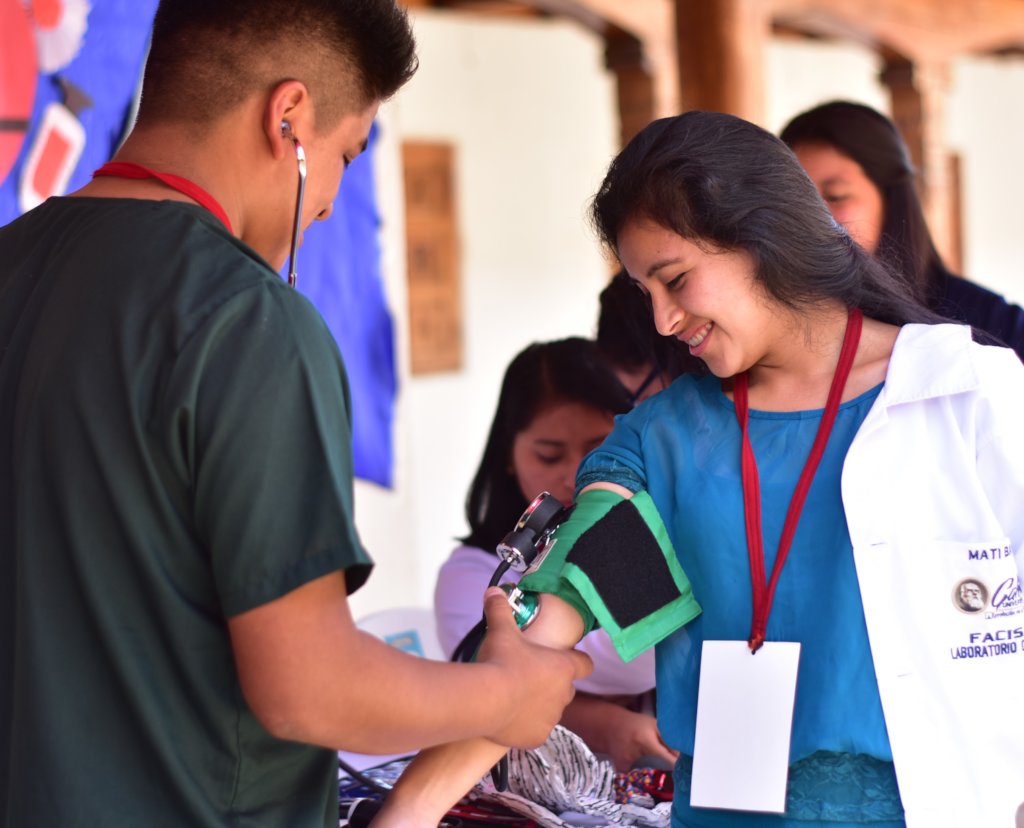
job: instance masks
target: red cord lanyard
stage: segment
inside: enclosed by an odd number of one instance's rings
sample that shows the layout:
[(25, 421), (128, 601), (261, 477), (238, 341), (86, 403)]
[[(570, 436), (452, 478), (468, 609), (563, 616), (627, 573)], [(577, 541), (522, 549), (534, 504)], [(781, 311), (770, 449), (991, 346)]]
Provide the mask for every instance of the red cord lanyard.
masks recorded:
[(791, 545), (808, 492), (828, 441), (841, 402), (842, 394), (856, 354), (862, 327), (862, 312), (855, 307), (848, 311), (848, 319), (838, 363), (832, 381), (824, 413), (813, 444), (789, 505), (769, 584), (765, 584), (765, 564), (761, 518), (761, 503), (758, 470), (749, 435), (748, 372), (737, 375), (734, 385), (734, 401), (737, 419), (742, 432), (741, 464), (746, 534), (751, 573), (753, 611), (749, 643), (751, 651), (755, 653), (763, 644), (776, 586)]
[(130, 162), (108, 162), (94, 172), (93, 177), (105, 176), (139, 180), (149, 178), (157, 179), (169, 187), (187, 196), (208, 210), (221, 221), (232, 235), (233, 231), (228, 215), (217, 200), (205, 190), (190, 180), (170, 173), (159, 172), (142, 165)]

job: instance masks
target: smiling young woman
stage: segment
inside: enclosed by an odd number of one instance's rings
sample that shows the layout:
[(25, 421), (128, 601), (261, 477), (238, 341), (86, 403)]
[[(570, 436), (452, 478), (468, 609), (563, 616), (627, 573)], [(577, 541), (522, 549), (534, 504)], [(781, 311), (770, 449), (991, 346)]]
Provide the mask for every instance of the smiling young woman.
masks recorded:
[[(576, 511), (556, 532), (556, 547), (525, 587), (542, 591), (541, 611), (526, 634), (552, 646), (568, 646), (605, 614), (594, 598), (583, 599), (573, 538), (587, 539), (587, 550), (627, 543), (580, 507), (597, 497), (652, 505), (703, 612), (674, 615), (658, 629), (658, 724), (667, 745), (681, 752), (674, 775), (673, 826), (931, 826), (939, 824), (1009, 825), (1024, 796), (1024, 720), (976, 703), (978, 691), (1024, 682), (1024, 659), (1004, 651), (971, 661), (949, 655), (979, 636), (997, 636), (1021, 624), (1024, 600), (1015, 600), (1011, 614), (961, 611), (957, 586), (968, 580), (1018, 591), (1024, 569), (1024, 435), (1018, 416), (1024, 404), (1024, 368), (1010, 349), (974, 343), (970, 329), (938, 319), (837, 224), (786, 144), (753, 124), (721, 113), (693, 112), (651, 123), (615, 158), (593, 202), (594, 226), (650, 297), (660, 331), (683, 339), (711, 371), (704, 376), (686, 375), (625, 416), (578, 470)], [(405, 773), (386, 810), (384, 825), (429, 824), (501, 751), (478, 740), (428, 751)], [(704, 680), (722, 680), (731, 701), (722, 720), (729, 741), (716, 744), (733, 770), (710, 777), (702, 770), (717, 760), (702, 747)], [(645, 573), (625, 566), (613, 587), (624, 605), (645, 602)], [(970, 556), (980, 538), (1015, 551), (994, 561)], [(789, 703), (765, 718), (749, 714), (788, 686)], [(784, 667), (772, 683), (735, 678), (768, 664)], [(756, 790), (771, 792), (772, 807), (750, 805)], [(762, 748), (773, 754), (771, 767), (750, 760)]]

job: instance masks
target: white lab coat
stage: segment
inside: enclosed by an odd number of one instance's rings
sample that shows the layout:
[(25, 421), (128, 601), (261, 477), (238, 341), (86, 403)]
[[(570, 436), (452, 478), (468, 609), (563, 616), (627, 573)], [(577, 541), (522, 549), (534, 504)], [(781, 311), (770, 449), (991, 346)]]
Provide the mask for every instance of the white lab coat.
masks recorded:
[(877, 677), (902, 800), (909, 828), (944, 826), (1012, 828), (1017, 807), (1024, 802), (1024, 543), (1024, 368), (1012, 350), (976, 345), (967, 327), (908, 325), (900, 331), (883, 388), (850, 447), (843, 469), (842, 490)]

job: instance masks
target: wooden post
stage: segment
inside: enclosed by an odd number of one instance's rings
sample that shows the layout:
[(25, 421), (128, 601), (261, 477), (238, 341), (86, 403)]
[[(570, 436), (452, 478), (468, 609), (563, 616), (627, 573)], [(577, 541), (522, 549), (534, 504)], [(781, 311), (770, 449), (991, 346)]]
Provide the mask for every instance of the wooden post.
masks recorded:
[(938, 60), (913, 62), (900, 56), (887, 56), (881, 79), (890, 91), (892, 116), (909, 148), (913, 162), (918, 171), (918, 186), (929, 228), (938, 250), (950, 267), (955, 270), (960, 269), (959, 229), (956, 225), (959, 212), (955, 200), (955, 183), (945, 136), (944, 109), (949, 80), (949, 67), (946, 61)]
[(655, 80), (645, 59), (643, 44), (637, 38), (618, 29), (612, 29), (606, 37), (606, 64), (616, 77), (617, 100), (620, 119), (620, 145), (624, 146), (634, 136), (657, 116), (656, 111)]
[(680, 88), (682, 110), (701, 109), (727, 112), (760, 124), (764, 116), (763, 66), (765, 43), (770, 35), (770, 19), (766, 4), (760, 0), (675, 0)]

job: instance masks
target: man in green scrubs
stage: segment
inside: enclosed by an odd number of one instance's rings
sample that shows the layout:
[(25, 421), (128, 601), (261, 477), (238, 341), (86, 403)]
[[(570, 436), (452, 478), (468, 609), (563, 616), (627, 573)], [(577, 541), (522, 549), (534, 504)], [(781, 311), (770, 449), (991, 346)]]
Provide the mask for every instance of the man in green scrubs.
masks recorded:
[(357, 630), (346, 601), (372, 568), (353, 525), (350, 405), (344, 367), (328, 329), (312, 306), (276, 275), (291, 251), (301, 152), (308, 171), (300, 227), (328, 215), (345, 167), (362, 150), (379, 104), (397, 91), (417, 68), (413, 38), (404, 12), (389, 0), (163, 0), (157, 12), (137, 125), (113, 161), (89, 185), (69, 197), (52, 199), (0, 231), (0, 826), (337, 826), (336, 750), (393, 753), (479, 734), (509, 746), (541, 743), (571, 697), (571, 680), (589, 670), (584, 658), (526, 643), (499, 594), (487, 598), (492, 633), (477, 665), (431, 662), (404, 654)]

